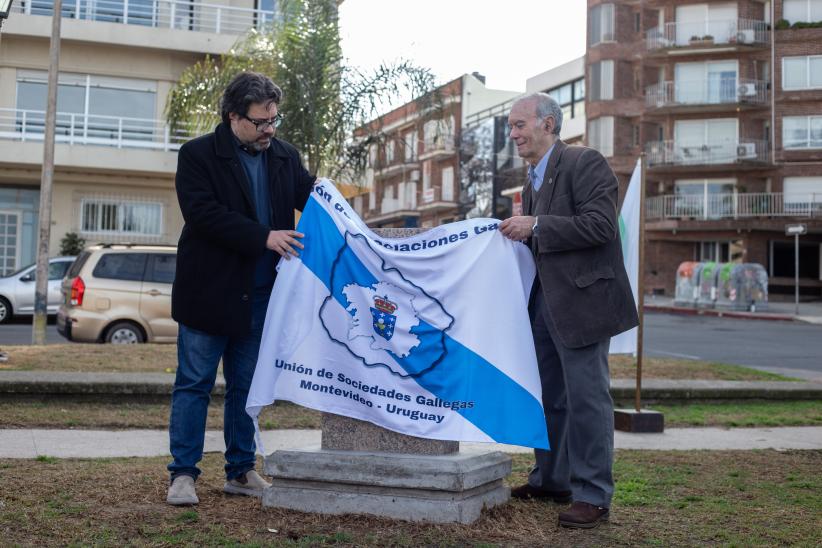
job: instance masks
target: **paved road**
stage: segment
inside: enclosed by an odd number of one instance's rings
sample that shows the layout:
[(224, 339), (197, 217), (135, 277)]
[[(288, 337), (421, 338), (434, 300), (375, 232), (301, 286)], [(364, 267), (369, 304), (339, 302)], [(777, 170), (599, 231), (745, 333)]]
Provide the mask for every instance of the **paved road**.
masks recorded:
[(739, 319), (677, 314), (645, 313), (645, 356), (674, 357), (713, 361), (742, 365), (811, 380), (822, 380), (822, 326), (795, 322)]
[[(645, 313), (645, 356), (673, 357), (713, 361), (742, 365), (805, 379), (822, 381), (822, 326), (794, 322), (739, 319), (689, 315), (657, 313)], [(0, 326), (0, 346), (14, 344), (29, 344), (31, 340), (31, 319), (21, 318)], [(68, 342), (58, 334), (52, 320), (47, 328), (47, 344)]]
[[(14, 318), (11, 322), (0, 325), (0, 346), (5, 345), (22, 345), (31, 343), (32, 335), (32, 321), (31, 317), (21, 317), (19, 318)], [(54, 323), (54, 319), (50, 319), (46, 332), (46, 340), (47, 344), (61, 344), (69, 342), (59, 334)]]

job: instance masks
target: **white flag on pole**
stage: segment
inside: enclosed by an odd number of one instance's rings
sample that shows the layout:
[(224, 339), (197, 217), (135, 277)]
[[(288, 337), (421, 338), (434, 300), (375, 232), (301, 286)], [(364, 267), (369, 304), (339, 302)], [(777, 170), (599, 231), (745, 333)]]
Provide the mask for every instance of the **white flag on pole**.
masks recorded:
[[(619, 215), (619, 226), (624, 262), (635, 302), (639, 303), (638, 294), (640, 212), (641, 202), (640, 196), (641, 184), (641, 159), (638, 159), (627, 189)], [(610, 354), (635, 354), (637, 350), (637, 328), (635, 327), (612, 338), (610, 345)]]

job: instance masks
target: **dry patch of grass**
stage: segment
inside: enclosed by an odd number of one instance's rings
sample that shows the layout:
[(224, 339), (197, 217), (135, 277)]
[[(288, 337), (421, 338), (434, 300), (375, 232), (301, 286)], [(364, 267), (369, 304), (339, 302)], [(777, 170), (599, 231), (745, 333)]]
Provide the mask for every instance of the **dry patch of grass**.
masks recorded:
[(162, 344), (122, 345), (100, 344), (62, 344), (41, 346), (4, 346), (2, 350), (10, 356), (8, 362), (0, 365), (4, 369), (40, 371), (105, 372), (174, 372), (177, 364), (177, 345)]
[[(321, 516), (261, 507), (258, 500), (222, 494), (222, 457), (207, 455), (202, 465), (205, 472), (197, 484), (201, 505), (191, 508), (174, 508), (164, 504), (167, 459), (59, 460), (46, 458), (24, 461), (0, 460), (0, 545), (175, 545), (310, 546), (331, 544), (345, 546), (530, 546), (539, 545), (624, 546), (641, 544), (664, 545), (819, 545), (822, 541), (822, 483), (818, 472), (822, 463), (822, 451), (790, 452), (756, 451), (752, 452), (618, 452), (615, 468), (617, 487), (610, 523), (591, 531), (568, 531), (555, 526), (560, 506), (532, 501), (515, 501), (484, 513), (479, 521), (469, 526), (408, 523), (364, 516)], [(525, 480), (531, 456), (514, 456), (514, 471), (507, 481), (514, 486)]]
[[(694, 379), (717, 380), (750, 381), (788, 381), (797, 380), (776, 374), (735, 365), (692, 360), (668, 358), (644, 358), (643, 363), (643, 378), (670, 379)], [(609, 362), (611, 378), (618, 379), (636, 379), (636, 360), (633, 356), (621, 355), (614, 355), (609, 357)]]
[[(4, 346), (3, 350), (9, 354), (9, 361), (0, 365), (0, 369), (43, 371), (116, 372), (175, 372), (177, 364), (176, 344), (116, 345), (90, 344), (64, 344), (38, 347), (32, 346)], [(673, 358), (646, 358), (643, 363), (643, 378), (731, 380), (791, 380), (784, 377), (739, 366)], [(636, 378), (635, 357), (619, 355), (609, 358), (612, 378)]]
[[(0, 403), (0, 428), (69, 428), (92, 429), (167, 429), (171, 404), (144, 403), (106, 403), (51, 399), (44, 402), (21, 401), (9, 403)], [(274, 406), (270, 406), (263, 409), (260, 416), (260, 425), (263, 430), (280, 429), (313, 429), (320, 428), (320, 412), (295, 405), (288, 402), (279, 402)], [(208, 408), (207, 429), (223, 430), (223, 410), (222, 399), (211, 403)]]

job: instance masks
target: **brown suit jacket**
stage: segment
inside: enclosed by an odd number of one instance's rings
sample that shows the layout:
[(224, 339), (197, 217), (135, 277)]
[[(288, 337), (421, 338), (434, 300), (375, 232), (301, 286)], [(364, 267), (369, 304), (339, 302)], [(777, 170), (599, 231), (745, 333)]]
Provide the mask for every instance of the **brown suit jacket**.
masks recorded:
[(578, 348), (598, 342), (636, 326), (638, 322), (637, 310), (625, 269), (618, 227), (618, 181), (603, 156), (595, 150), (579, 146), (569, 146), (558, 140), (553, 149), (540, 191), (534, 192), (529, 181), (523, 189), (523, 213), (538, 216), (538, 226), (530, 242), (536, 261), (541, 290), (563, 345), (572, 348)]

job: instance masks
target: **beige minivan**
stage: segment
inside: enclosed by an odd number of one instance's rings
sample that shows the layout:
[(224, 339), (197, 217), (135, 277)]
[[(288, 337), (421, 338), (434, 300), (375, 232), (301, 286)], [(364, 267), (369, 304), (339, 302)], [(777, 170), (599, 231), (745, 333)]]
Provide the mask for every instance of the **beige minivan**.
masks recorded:
[(57, 329), (60, 334), (71, 341), (128, 344), (148, 342), (176, 342), (178, 325), (171, 317), (171, 292), (176, 263), (176, 247), (155, 245), (101, 244), (88, 247), (77, 257), (64, 278), (61, 289), (63, 301), (57, 312)]

